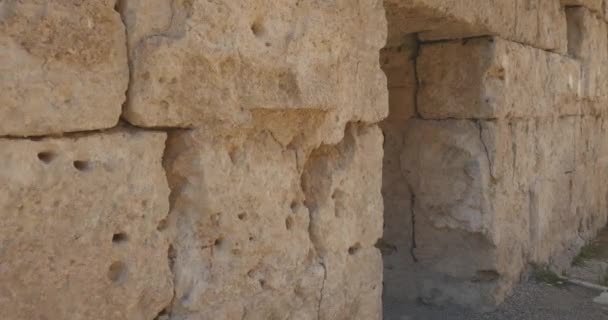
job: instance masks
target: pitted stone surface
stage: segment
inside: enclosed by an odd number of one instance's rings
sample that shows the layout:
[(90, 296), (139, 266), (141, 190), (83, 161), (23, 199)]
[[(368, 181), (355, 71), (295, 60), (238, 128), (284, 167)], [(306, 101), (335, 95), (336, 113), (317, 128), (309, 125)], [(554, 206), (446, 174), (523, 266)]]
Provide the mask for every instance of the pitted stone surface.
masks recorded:
[(125, 97), (129, 73), (127, 62), (124, 28), (118, 13), (113, 10), (114, 1), (35, 1), (4, 1), (0, 3), (0, 97), (0, 135), (26, 136), (108, 128), (117, 124)]
[(252, 109), (309, 109), (329, 112), (326, 142), (333, 143), (340, 141), (344, 124), (349, 121), (377, 122), (387, 115), (387, 99), (384, 76), (378, 66), (378, 52), (385, 40), (386, 25), (382, 3), (375, 0), (322, 2), (282, 1), (180, 1), (156, 0), (153, 6), (148, 1), (125, 0), (121, 9), (129, 32), (129, 47), (132, 69), (132, 79), (125, 116), (132, 123), (145, 127), (164, 126), (193, 127), (220, 121), (226, 127), (241, 126), (250, 122)]
[(297, 157), (308, 157), (308, 152), (285, 146), (274, 136), (275, 129), (264, 129), (265, 122), (258, 120), (258, 125), (250, 130), (238, 132), (231, 131), (219, 136), (205, 130), (195, 130), (172, 135), (168, 143), (170, 147), (165, 160), (173, 195), (173, 210), (170, 216), (178, 231), (174, 245), (177, 257), (175, 262), (176, 298), (171, 314), (188, 319), (376, 319), (380, 317), (381, 263), (379, 252), (373, 246), (381, 233), (382, 207), (380, 192), (381, 136), (377, 128), (348, 127), (344, 140), (336, 146), (324, 146), (314, 152), (308, 161)]
[(168, 260), (169, 240), (164, 231), (157, 229), (168, 213), (168, 188), (161, 162), (165, 139), (165, 133), (146, 133), (120, 129), (99, 134), (59, 138), (48, 138), (37, 141), (0, 139), (0, 182), (0, 230), (0, 306), (4, 319), (152, 319), (172, 300), (172, 278)]

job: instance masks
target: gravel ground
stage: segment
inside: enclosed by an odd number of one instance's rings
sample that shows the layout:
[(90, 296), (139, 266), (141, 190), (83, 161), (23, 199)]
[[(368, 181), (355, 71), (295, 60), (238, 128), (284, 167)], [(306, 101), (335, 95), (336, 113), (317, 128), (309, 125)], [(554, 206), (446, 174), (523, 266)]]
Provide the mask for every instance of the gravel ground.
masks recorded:
[(608, 307), (595, 304), (592, 300), (599, 292), (572, 285), (557, 288), (547, 284), (531, 281), (520, 285), (507, 300), (494, 312), (483, 314), (475, 313), (455, 306), (433, 307), (420, 304), (402, 305), (385, 305), (384, 320), (508, 320), (520, 319), (525, 320), (608, 320)]

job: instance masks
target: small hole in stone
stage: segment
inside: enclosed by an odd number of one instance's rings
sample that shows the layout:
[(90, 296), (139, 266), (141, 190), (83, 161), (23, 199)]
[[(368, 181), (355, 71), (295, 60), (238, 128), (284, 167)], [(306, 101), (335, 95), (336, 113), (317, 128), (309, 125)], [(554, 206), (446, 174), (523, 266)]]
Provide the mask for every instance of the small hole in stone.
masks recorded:
[(357, 253), (361, 247), (359, 243), (356, 243), (356, 244), (352, 246), (348, 249), (348, 253), (351, 255), (353, 255)]
[(289, 230), (292, 228), (293, 224), (293, 218), (291, 217), (287, 217), (285, 221), (286, 229)]
[(48, 151), (44, 151), (37, 154), (38, 159), (43, 162), (48, 164), (56, 158), (56, 154), (52, 152)]
[(87, 171), (91, 169), (92, 168), (92, 164), (89, 161), (77, 160), (73, 162), (74, 169), (75, 168), (80, 171)]
[(166, 308), (164, 308), (164, 309), (160, 311), (154, 319), (155, 320), (165, 320), (169, 319), (169, 310)]
[(219, 237), (221, 238), (217, 238), (214, 242), (214, 245), (217, 247), (222, 245), (223, 242), (223, 238)]
[(162, 231), (166, 229), (168, 224), (166, 219), (162, 219), (158, 224), (157, 227), (157, 231)]
[(260, 286), (264, 289), (266, 286), (266, 281), (262, 279), (260, 279), (259, 282)]
[(170, 270), (173, 270), (174, 268), (175, 262), (177, 258), (177, 252), (175, 248), (174, 248), (172, 244), (170, 244), (168, 250), (167, 257)]
[(270, 42), (266, 42), (265, 45), (266, 47), (270, 47), (271, 45), (271, 43)]
[(249, 236), (248, 240), (250, 241), (254, 241), (256, 239), (252, 236)]
[(237, 215), (237, 216), (239, 220), (245, 220), (247, 218), (247, 214), (244, 212), (241, 213)]
[(126, 233), (121, 232), (113, 235), (112, 240), (113, 243), (116, 244), (122, 243), (127, 241), (128, 239), (128, 237)]
[(298, 208), (298, 203), (296, 201), (292, 201), (290, 205), (290, 209), (291, 209), (293, 213), (296, 213)]
[(108, 270), (107, 277), (113, 282), (118, 284), (123, 282), (126, 280), (127, 276), (127, 268), (124, 262), (120, 261), (116, 261), (111, 264)]
[(265, 31), (262, 24), (260, 22), (256, 21), (251, 26), (251, 30), (254, 35), (259, 37), (264, 35)]

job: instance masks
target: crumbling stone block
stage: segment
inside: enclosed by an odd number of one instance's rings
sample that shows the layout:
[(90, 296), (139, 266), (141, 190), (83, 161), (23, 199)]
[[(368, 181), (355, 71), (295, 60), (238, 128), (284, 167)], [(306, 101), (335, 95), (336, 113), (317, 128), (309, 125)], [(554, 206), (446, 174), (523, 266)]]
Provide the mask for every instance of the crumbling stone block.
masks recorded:
[(129, 49), (132, 68), (128, 103), (125, 110), (125, 118), (132, 123), (145, 127), (164, 126), (190, 127), (214, 123), (229, 127), (247, 126), (251, 118), (250, 109), (308, 109), (332, 113), (328, 120), (327, 144), (340, 142), (345, 122), (352, 121), (377, 122), (388, 114), (385, 76), (378, 67), (378, 53), (385, 40), (386, 24), (381, 2), (372, 0), (357, 2), (334, 2), (330, 3), (279, 1), (244, 1), (236, 0), (217, 2), (156, 0), (152, 7), (147, 0), (126, 0), (121, 8), (129, 34)]
[(382, 136), (376, 127), (349, 125), (340, 144), (302, 149), (302, 145), (290, 144), (281, 129), (291, 128), (293, 123), (285, 122), (278, 126), (271, 114), (258, 115), (255, 127), (247, 130), (221, 132), (194, 130), (171, 134), (165, 163), (173, 192), (172, 223), (179, 230), (175, 242), (175, 299), (171, 314), (187, 319), (260, 319), (283, 318), (306, 319), (379, 319), (381, 312), (381, 257), (374, 245), (381, 234), (382, 220), (381, 176)]
[(418, 109), (422, 117), (432, 119), (456, 118), (465, 119), (481, 119), (539, 117), (579, 114), (580, 82), (580, 63), (564, 56), (532, 48), (497, 38), (477, 38), (465, 40), (435, 43), (422, 45), (417, 63), (417, 68), (419, 80)]
[(0, 5), (0, 119), (0, 135), (24, 136), (52, 134), (75, 131), (109, 128), (117, 124), (125, 97), (129, 75), (125, 44), (125, 31), (118, 13), (113, 10), (114, 1), (98, 1), (3, 1)]
[(0, 307), (4, 319), (152, 319), (172, 300), (172, 279), (168, 254), (171, 250), (168, 237), (163, 227), (169, 208), (169, 190), (161, 162), (166, 134), (118, 129), (99, 134), (83, 135), (37, 140), (0, 139), (0, 182), (0, 284)]

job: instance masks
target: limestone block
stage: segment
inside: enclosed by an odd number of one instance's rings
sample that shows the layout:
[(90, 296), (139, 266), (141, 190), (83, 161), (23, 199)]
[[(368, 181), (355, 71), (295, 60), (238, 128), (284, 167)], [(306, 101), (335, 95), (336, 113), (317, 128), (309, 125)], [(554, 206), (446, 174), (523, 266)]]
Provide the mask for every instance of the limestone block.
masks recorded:
[(418, 49), (418, 45), (415, 38), (410, 36), (405, 44), (398, 47), (388, 48), (383, 48), (380, 52), (380, 65), (387, 78), (387, 88), (416, 87), (416, 82), (414, 64)]
[(578, 219), (575, 225), (577, 229), (571, 232), (585, 240), (590, 240), (596, 233), (598, 229), (605, 225), (607, 217), (607, 200), (608, 191), (605, 185), (607, 160), (606, 150), (603, 145), (608, 133), (605, 120), (601, 118), (591, 117), (583, 117), (580, 120), (576, 137), (576, 144), (577, 148), (576, 157), (576, 167), (573, 175), (572, 190), (572, 211), (576, 213)]
[(501, 252), (505, 247), (501, 240), (502, 230), (507, 224), (499, 224), (501, 205), (494, 195), (502, 192), (497, 183), (502, 178), (492, 176), (493, 166), (497, 159), (496, 154), (500, 149), (492, 138), (498, 137), (497, 132), (484, 133), (481, 124), (471, 121), (459, 120), (436, 121), (412, 119), (408, 124), (401, 160), (402, 170), (412, 191), (412, 209), (414, 225), (415, 248), (413, 252), (422, 273), (417, 281), (419, 294), (426, 299), (441, 303), (447, 301), (478, 307), (497, 304), (504, 296), (504, 287), (501, 283), (505, 277), (509, 265), (500, 260)]
[(27, 140), (0, 139), (0, 182), (0, 230), (0, 306), (4, 319), (152, 319), (172, 300), (172, 280), (168, 256), (169, 240), (162, 227), (169, 210), (169, 190), (161, 163), (165, 139), (165, 133), (143, 133), (120, 129), (97, 134), (83, 135), (60, 138), (47, 138), (35, 141)]
[[(567, 8), (568, 34), (568, 50), (570, 54), (581, 61), (582, 65), (582, 94), (584, 98), (594, 101), (598, 101), (605, 102), (608, 97), (608, 27), (605, 21), (587, 9), (582, 7)], [(606, 108), (601, 106), (598, 110), (584, 110), (586, 114), (595, 113)]]
[(380, 56), (381, 67), (387, 77), (387, 82), (389, 90), (389, 110), (390, 118), (394, 120), (406, 120), (415, 115), (415, 102), (416, 98), (415, 91), (417, 87), (415, 64), (415, 59), (417, 48), (417, 44), (413, 38), (407, 44), (397, 48), (386, 48), (381, 51)]
[(388, 27), (389, 31), (388, 36), (387, 46), (392, 47), (400, 45), (407, 34), (418, 33), (422, 40), (439, 40), (463, 38), (485, 35), (493, 35), (539, 48), (564, 53), (567, 45), (565, 16), (564, 11), (559, 2), (555, 0), (530, 1), (526, 0), (501, 0), (497, 1), (455, 0), (384, 0), (387, 13)]
[(501, 302), (516, 282), (528, 262), (542, 264), (553, 263), (559, 269), (569, 262), (580, 246), (590, 239), (606, 224), (608, 213), (606, 178), (608, 174), (608, 153), (602, 142), (608, 134), (608, 128), (604, 119), (593, 116), (567, 116), (554, 118), (482, 121), (478, 120), (431, 120), (413, 119), (406, 125), (401, 156), (401, 169), (405, 180), (411, 189), (411, 208), (415, 248), (413, 252), (418, 264), (417, 293), (432, 302), (454, 302), (483, 309)]
[(229, 128), (249, 123), (251, 109), (310, 109), (332, 113), (328, 144), (340, 141), (345, 123), (352, 120), (376, 122), (387, 115), (386, 79), (378, 66), (378, 52), (385, 42), (386, 25), (382, 3), (376, 0), (324, 2), (262, 1), (247, 1), (233, 0), (220, 2), (155, 0), (153, 6), (146, 0), (126, 0), (121, 8), (128, 31), (132, 79), (125, 116), (129, 122), (142, 126), (170, 126), (187, 127), (219, 122)]
[(583, 6), (590, 10), (591, 10), (598, 13), (602, 13), (604, 0), (560, 0), (561, 4), (565, 6)]
[[(324, 146), (312, 152), (315, 156), (307, 161), (310, 150), (304, 151), (298, 146), (284, 142), (280, 130), (269, 127), (272, 116), (264, 114), (264, 120), (248, 130), (213, 131), (206, 128), (172, 134), (169, 139), (169, 149), (165, 158), (169, 181), (173, 191), (172, 223), (179, 230), (175, 242), (175, 298), (171, 313), (184, 319), (318, 319), (380, 319), (381, 263), (379, 254), (373, 246), (381, 233), (382, 220), (381, 175), (381, 135), (378, 129), (349, 126), (343, 142), (335, 146)], [(358, 275), (355, 282), (351, 277), (352, 273)]]
[(554, 115), (570, 115), (579, 113), (579, 105), (576, 103), (580, 96), (580, 64), (573, 59), (496, 38), (479, 38), (462, 41), (454, 41), (422, 45), (417, 65), (419, 83), (418, 110), (424, 118), (480, 118), (484, 119), (503, 118), (544, 117)]
[(26, 136), (108, 128), (117, 125), (127, 88), (129, 73), (127, 63), (125, 31), (118, 13), (113, 10), (114, 1), (109, 0), (80, 2), (70, 1), (50, 1), (3, 1), (0, 5), (0, 101), (0, 135)]

